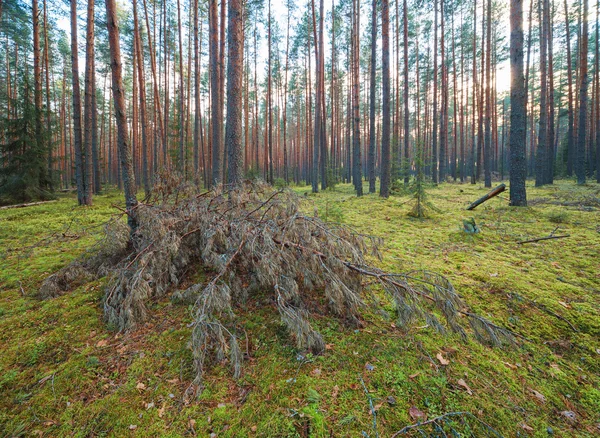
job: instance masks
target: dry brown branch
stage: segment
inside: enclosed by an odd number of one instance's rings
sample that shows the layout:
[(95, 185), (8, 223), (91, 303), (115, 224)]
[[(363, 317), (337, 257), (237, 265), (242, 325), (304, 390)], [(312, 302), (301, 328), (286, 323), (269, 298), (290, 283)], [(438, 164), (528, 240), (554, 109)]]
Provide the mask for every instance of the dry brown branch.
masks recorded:
[(168, 174), (154, 188), (152, 198), (136, 208), (137, 230), (133, 236), (121, 230), (119, 245), (98, 250), (95, 255), (62, 270), (58, 278), (49, 278), (43, 288), (54, 289), (44, 295), (54, 295), (64, 291), (79, 269), (99, 274), (98, 266), (111, 265), (110, 278), (104, 301), (104, 311), (107, 322), (119, 330), (130, 330), (148, 318), (147, 304), (173, 292), (193, 268), (200, 268), (215, 275), (206, 284), (197, 283), (175, 294), (174, 298), (195, 302), (192, 342), (197, 385), (201, 385), (202, 373), (208, 364), (228, 361), (235, 377), (240, 374), (243, 354), (238, 344), (238, 329), (234, 309), (238, 303), (253, 298), (253, 290), (271, 292), (282, 322), (287, 328), (299, 349), (321, 353), (326, 347), (321, 334), (311, 326), (311, 304), (315, 294), (324, 296), (332, 315), (351, 323), (357, 323), (362, 309), (368, 305), (364, 295), (363, 278), (374, 278), (395, 304), (397, 321), (402, 325), (420, 319), (442, 332), (448, 328), (466, 338), (467, 332), (457, 316), (465, 315), (477, 340), (495, 345), (514, 341), (512, 333), (466, 311), (467, 307), (446, 278), (427, 271), (404, 274), (389, 274), (367, 265), (366, 254), (380, 257), (378, 250), (382, 240), (363, 235), (346, 226), (329, 224), (316, 217), (304, 215), (299, 207), (300, 198), (291, 191), (274, 189), (264, 183), (247, 182), (237, 189), (217, 188), (210, 192), (199, 193), (196, 187)]
[(23, 208), (40, 205), (55, 202), (58, 200), (50, 200), (48, 201), (44, 201), (28, 203), (24, 203), (0, 207), (0, 210), (12, 209), (17, 208)]

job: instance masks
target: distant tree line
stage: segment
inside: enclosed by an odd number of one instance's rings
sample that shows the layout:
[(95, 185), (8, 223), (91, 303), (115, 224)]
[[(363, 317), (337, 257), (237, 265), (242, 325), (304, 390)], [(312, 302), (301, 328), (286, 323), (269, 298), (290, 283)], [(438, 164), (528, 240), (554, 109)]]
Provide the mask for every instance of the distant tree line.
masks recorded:
[[(486, 186), (509, 175), (525, 200), (524, 178), (535, 178), (536, 185), (552, 184), (555, 177), (575, 177), (580, 185), (594, 175), (600, 182), (600, 103), (598, 2), (590, 8), (587, 0), (573, 2), (553, 0), (510, 1), (416, 0), (331, 0), (287, 1), (273, 6), (269, 0), (131, 0), (122, 7), (113, 2), (50, 2), (46, 0), (0, 1), (0, 203), (50, 198), (55, 190), (76, 188), (80, 204), (91, 205), (93, 196), (107, 186), (126, 187), (133, 195), (140, 186), (148, 196), (157, 173), (175, 171), (207, 187), (258, 176), (273, 184), (309, 183), (315, 193), (339, 182), (352, 182), (358, 195), (363, 194), (363, 181), (373, 193), (380, 178), (380, 195), (388, 196), (393, 185), (406, 183), (421, 170), (432, 181), (484, 182)], [(524, 204), (514, 191), (513, 205)], [(70, 32), (58, 25), (70, 20)]]

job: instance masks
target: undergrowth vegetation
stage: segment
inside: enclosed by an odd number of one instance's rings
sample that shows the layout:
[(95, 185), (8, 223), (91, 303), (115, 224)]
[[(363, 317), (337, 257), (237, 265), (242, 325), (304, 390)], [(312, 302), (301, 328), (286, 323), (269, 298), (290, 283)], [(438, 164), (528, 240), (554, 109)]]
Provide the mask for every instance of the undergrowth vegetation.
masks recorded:
[[(92, 208), (74, 208), (71, 196), (64, 196), (57, 202), (28, 208), (0, 211), (0, 386), (0, 431), (8, 435), (83, 436), (189, 436), (358, 436), (389, 436), (409, 425), (432, 419), (464, 433), (484, 424), (505, 436), (594, 436), (600, 422), (600, 325), (599, 230), (598, 185), (580, 187), (563, 181), (549, 188), (528, 187), (531, 206), (524, 209), (508, 207), (506, 198), (497, 197), (465, 215), (464, 207), (486, 192), (482, 186), (448, 184), (427, 189), (430, 203), (440, 210), (426, 219), (409, 218), (410, 194), (384, 200), (376, 196), (354, 197), (350, 185), (338, 185), (335, 190), (308, 196), (306, 188), (295, 188), (302, 198), (297, 216), (332, 218), (360, 234), (384, 238), (381, 260), (366, 257), (376, 272), (436, 272), (451, 280), (460, 296), (476, 313), (529, 339), (514, 349), (497, 349), (462, 339), (460, 335), (437, 336), (433, 322), (405, 325), (387, 317), (396, 309), (379, 288), (370, 288), (379, 306), (366, 306), (354, 328), (328, 314), (328, 296), (316, 294), (301, 295), (311, 310), (305, 319), (322, 338), (324, 354), (308, 353), (282, 324), (274, 289), (261, 285), (252, 289), (252, 297), (235, 307), (238, 349), (245, 362), (239, 379), (234, 379), (227, 366), (213, 366), (203, 374), (203, 390), (198, 399), (186, 397), (186, 391), (197, 376), (191, 344), (198, 314), (195, 300), (187, 301), (184, 291), (205, 288), (228, 261), (202, 270), (199, 264), (187, 264), (178, 277), (179, 294), (150, 296), (144, 304), (146, 315), (126, 334), (112, 330), (104, 323), (105, 290), (115, 278), (80, 277), (70, 292), (42, 302), (35, 296), (44, 279), (80, 256), (105, 236), (104, 225), (119, 211), (111, 206), (121, 202), (117, 192), (97, 197)], [(548, 235), (557, 228), (571, 237), (517, 246), (517, 241)], [(477, 235), (463, 233), (462, 221), (473, 216), (481, 230)], [(468, 314), (456, 317), (461, 326)], [(464, 416), (443, 416), (468, 411)]]

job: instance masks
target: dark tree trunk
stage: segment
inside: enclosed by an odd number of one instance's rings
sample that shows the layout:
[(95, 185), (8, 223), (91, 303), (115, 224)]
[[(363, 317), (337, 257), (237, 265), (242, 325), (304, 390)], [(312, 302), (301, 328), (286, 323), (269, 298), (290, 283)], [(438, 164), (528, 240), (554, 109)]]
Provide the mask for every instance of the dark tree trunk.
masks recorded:
[[(184, 151), (184, 130), (185, 132), (184, 123), (184, 83), (183, 60), (182, 37), (182, 28), (180, 0), (177, 0), (178, 26), (178, 36), (179, 58), (179, 152), (178, 169), (185, 177), (186, 171), (186, 167)], [(141, 60), (138, 61), (141, 65)]]
[(77, 30), (77, 4), (76, 0), (71, 0), (71, 62), (72, 74), (73, 94), (72, 98), (73, 104), (73, 141), (75, 156), (76, 181), (78, 198), (79, 205), (83, 205), (85, 201), (85, 193), (83, 173), (82, 133), (81, 120), (81, 96), (79, 76), (78, 55)]
[(242, 99), (243, 81), (243, 23), (242, 16), (243, 0), (229, 0), (228, 7), (228, 57), (227, 80), (227, 115), (225, 133), (225, 141), (228, 146), (228, 169), (227, 182), (232, 185), (238, 185), (242, 182), (243, 176), (242, 131), (242, 115), (243, 103)]
[(209, 54), (210, 72), (211, 114), (211, 134), (212, 156), (212, 172), (211, 187), (220, 184), (222, 180), (221, 141), (221, 131), (219, 125), (219, 113), (220, 109), (219, 96), (219, 37), (217, 4), (217, 0), (209, 0)]
[(391, 173), (391, 159), (390, 140), (391, 128), (390, 124), (391, 117), (390, 94), (390, 54), (389, 31), (389, 0), (382, 0), (382, 92), (383, 96), (382, 109), (382, 135), (381, 158), (381, 172), (380, 195), (385, 198), (389, 197)]
[(523, 57), (523, 0), (511, 0), (510, 7), (510, 20), (511, 32), (510, 41), (511, 87), (510, 138), (510, 204), (516, 206), (527, 206), (525, 181), (527, 173), (526, 155), (527, 97), (526, 99)]
[(96, 70), (95, 59), (93, 59), (92, 68), (93, 72), (92, 91), (92, 154), (93, 176), (93, 184), (94, 194), (100, 194), (101, 190), (101, 183), (100, 160), (99, 153), (98, 124), (98, 112), (96, 91), (95, 70)]
[(320, 158), (319, 165), (321, 181), (321, 187), (324, 191), (327, 187), (327, 176), (326, 174), (328, 162), (327, 140), (326, 129), (326, 118), (325, 81), (325, 61), (324, 38), (324, 19), (325, 15), (324, 10), (324, 0), (320, 0), (319, 29), (319, 36), (318, 40), (319, 44), (319, 55), (320, 73), (319, 77), (320, 85), (320, 92), (318, 100), (318, 104), (321, 105), (321, 120), (320, 127), (321, 131), (320, 140)]
[(540, 21), (540, 72), (541, 76), (540, 103), (540, 111), (538, 139), (536, 158), (536, 186), (544, 185), (547, 178), (547, 168), (548, 136), (547, 132), (548, 124), (548, 109), (547, 98), (548, 94), (547, 75), (547, 33), (545, 7), (541, 8), (545, 1), (540, 1), (538, 5), (538, 14)]
[[(46, 92), (46, 129), (48, 133), (52, 133), (50, 102), (50, 70), (49, 53), (50, 49), (48, 33), (49, 35), (48, 21), (47, 0), (44, 0), (43, 6), (44, 22), (44, 34), (45, 48), (44, 52)], [(47, 165), (48, 187), (52, 192), (54, 189), (53, 160), (53, 146), (52, 141), (49, 141), (47, 149)], [(2, 17), (1, 6), (0, 6), (0, 21)]]
[[(410, 168), (409, 155), (410, 136), (409, 115), (409, 83), (408, 60), (408, 9), (407, 0), (404, 0), (403, 7), (403, 29), (404, 51), (404, 88), (403, 92), (404, 108), (404, 157), (403, 164), (404, 182), (405, 186), (409, 181), (409, 172)], [(416, 67), (417, 71), (417, 91), (419, 87), (418, 60), (418, 55)], [(417, 105), (419, 100), (419, 93), (417, 92)], [(399, 35), (396, 36), (399, 40)], [(399, 119), (396, 123), (399, 124)]]
[[(272, 19), (271, 14), (271, 0), (268, 0), (268, 51), (267, 96), (267, 105), (268, 129), (268, 155), (267, 163), (268, 167), (268, 181), (270, 184), (274, 184), (273, 167), (274, 162), (273, 151), (273, 136), (272, 121), (273, 123), (272, 114), (272, 79), (271, 75), (272, 69), (272, 44), (271, 23)], [(314, 8), (314, 0), (313, 1), (313, 10)], [(314, 184), (313, 186), (313, 192), (314, 190)]]
[(93, 181), (92, 133), (93, 127), (92, 103), (93, 85), (95, 76), (93, 67), (94, 49), (94, 0), (88, 0), (87, 14), (86, 49), (85, 93), (84, 144), (84, 168), (83, 172), (84, 178), (84, 205), (92, 205)]
[[(316, 90), (315, 97), (315, 117), (313, 129), (312, 170), (312, 179), (311, 177), (312, 193), (318, 193), (320, 148), (321, 136), (321, 111), (322, 107), (320, 103), (320, 62), (318, 38), (316, 21), (315, 2), (311, 0), (312, 14), (312, 24), (314, 41), (315, 61)], [(310, 58), (309, 60), (309, 69), (310, 67)]]
[(360, 0), (353, 0), (353, 4), (354, 8), (352, 16), (353, 21), (352, 36), (353, 36), (352, 43), (353, 50), (352, 59), (352, 97), (353, 119), (353, 150), (352, 154), (353, 180), (358, 197), (363, 195), (362, 178), (362, 167), (360, 135), (360, 86), (359, 63), (360, 46), (359, 29), (359, 16)]
[(582, 30), (580, 48), (580, 65), (579, 82), (580, 90), (578, 140), (575, 163), (575, 171), (577, 179), (577, 184), (582, 185), (586, 183), (585, 164), (585, 149), (587, 129), (588, 77), (588, 8), (588, 0), (583, 0)]
[(447, 136), (448, 98), (448, 84), (446, 60), (445, 49), (445, 28), (444, 30), (445, 19), (444, 0), (440, 0), (440, 19), (441, 23), (440, 30), (440, 47), (441, 81), (441, 102), (439, 128), (439, 159), (438, 182), (444, 182), (446, 175)]
[[(36, 183), (38, 187), (44, 189), (48, 188), (47, 169), (47, 144), (49, 144), (44, 137), (43, 131), (42, 112), (42, 83), (41, 60), (39, 18), (38, 0), (32, 0), (33, 30), (34, 66), (34, 93), (35, 115), (35, 131), (38, 153), (44, 153), (38, 164), (38, 180)], [(50, 111), (49, 107), (46, 111)]]
[(600, 0), (597, 0), (596, 7), (596, 27), (595, 40), (596, 38), (595, 47), (595, 67), (596, 89), (595, 101), (596, 113), (596, 119), (595, 123), (596, 135), (595, 139), (596, 147), (596, 161), (595, 165), (596, 177), (596, 181), (600, 184), (600, 58), (599, 60), (600, 52), (600, 31), (599, 26), (600, 4)]
[(372, 0), (372, 7), (371, 30), (371, 49), (370, 72), (370, 97), (369, 132), (368, 165), (369, 193), (375, 193), (376, 189), (375, 159), (376, 151), (376, 103), (377, 97), (376, 93), (377, 41), (377, 0)]
[(555, 113), (554, 90), (554, 76), (553, 53), (553, 13), (550, 0), (544, 0), (545, 10), (546, 32), (548, 59), (548, 127), (546, 152), (545, 181), (546, 184), (553, 184), (554, 166), (555, 150), (554, 152), (555, 126)]
[(438, 122), (438, 78), (437, 55), (438, 33), (438, 11), (437, 0), (434, 0), (434, 45), (433, 70), (434, 74), (433, 95), (433, 110), (432, 145), (431, 168), (431, 172), (434, 184), (438, 182), (438, 152), (437, 148)]
[(194, 146), (193, 155), (194, 177), (198, 179), (199, 167), (199, 153), (201, 138), (201, 129), (200, 106), (201, 100), (200, 91), (201, 93), (200, 84), (200, 57), (199, 36), (198, 29), (199, 25), (198, 14), (198, 0), (194, 0), (193, 5), (194, 10), (193, 14), (194, 36), (194, 100), (195, 104), (194, 119)]
[(573, 172), (573, 164), (575, 152), (574, 137), (574, 115), (573, 90), (573, 80), (570, 35), (570, 26), (567, 0), (565, 0), (564, 3), (565, 18), (566, 38), (566, 53), (567, 69), (568, 91), (567, 102), (568, 100), (568, 117), (567, 140), (567, 176), (571, 176)]
[(484, 183), (485, 187), (491, 187), (491, 132), (492, 101), (491, 84), (491, 23), (491, 8), (492, 4), (491, 0), (488, 0), (486, 11), (487, 15), (486, 34), (487, 32), (486, 41), (487, 47), (485, 57), (486, 64), (485, 69), (485, 74), (486, 78), (485, 85), (486, 112), (485, 119), (485, 133), (484, 154), (484, 158), (483, 162), (484, 166)]

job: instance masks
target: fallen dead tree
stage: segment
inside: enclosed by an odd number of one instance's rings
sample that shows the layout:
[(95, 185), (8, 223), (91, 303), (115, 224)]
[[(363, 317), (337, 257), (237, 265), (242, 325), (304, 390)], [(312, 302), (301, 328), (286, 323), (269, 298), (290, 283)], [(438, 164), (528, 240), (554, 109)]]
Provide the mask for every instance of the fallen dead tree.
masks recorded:
[(34, 206), (36, 206), (49, 203), (55, 202), (58, 200), (49, 200), (47, 201), (43, 201), (27, 203), (23, 203), (4, 206), (0, 207), (0, 210), (23, 208)]
[(504, 184), (500, 184), (485, 195), (472, 203), (467, 207), (467, 210), (472, 210), (474, 209), (481, 204), (494, 197), (498, 195), (506, 190), (506, 185)]
[[(152, 201), (136, 206), (135, 213), (139, 226), (131, 238), (123, 221), (116, 221), (106, 232), (112, 236), (92, 254), (47, 279), (40, 291), (43, 297), (55, 296), (67, 290), (66, 284), (79, 274), (100, 275), (108, 274), (110, 278), (104, 300), (104, 314), (109, 325), (121, 331), (131, 330), (148, 318), (148, 304), (175, 291), (178, 297), (195, 302), (192, 343), (198, 385), (207, 364), (228, 360), (234, 375), (239, 377), (243, 355), (238, 345), (238, 322), (234, 313), (237, 304), (254, 298), (256, 291), (269, 291), (273, 304), (299, 348), (319, 353), (326, 348), (321, 334), (309, 323), (315, 301), (324, 301), (333, 315), (349, 324), (357, 324), (366, 305), (381, 306), (382, 297), (374, 295), (374, 288), (364, 289), (365, 279), (372, 279), (395, 305), (397, 323), (404, 325), (421, 319), (440, 332), (450, 330), (467, 338), (466, 322), (478, 341), (495, 345), (515, 342), (513, 333), (472, 313), (445, 277), (429, 272), (417, 272), (406, 274), (389, 274), (367, 265), (368, 254), (378, 259), (380, 239), (362, 235), (350, 227), (325, 223), (317, 217), (304, 214), (299, 208), (300, 198), (289, 190), (277, 190), (263, 183), (247, 182), (235, 190), (214, 189), (208, 192), (200, 192), (193, 186), (171, 177), (171, 181), (160, 181), (155, 188)], [(200, 269), (214, 273), (211, 280), (176, 291), (191, 271)]]

